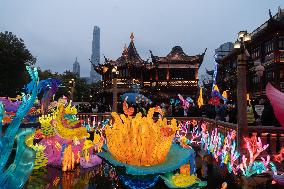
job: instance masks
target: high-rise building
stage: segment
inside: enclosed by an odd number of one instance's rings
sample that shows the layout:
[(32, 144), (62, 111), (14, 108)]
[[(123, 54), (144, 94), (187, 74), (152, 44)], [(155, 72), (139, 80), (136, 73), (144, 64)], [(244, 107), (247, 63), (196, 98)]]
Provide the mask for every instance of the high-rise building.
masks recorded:
[(93, 67), (93, 65), (97, 67), (100, 62), (100, 28), (98, 26), (94, 26), (93, 34), (92, 49), (91, 63), (90, 80), (91, 83), (101, 80), (101, 76), (97, 73), (95, 71)]
[(80, 65), (78, 61), (77, 60), (77, 56), (76, 59), (74, 63), (73, 64), (73, 73), (77, 75), (79, 78), (80, 76)]

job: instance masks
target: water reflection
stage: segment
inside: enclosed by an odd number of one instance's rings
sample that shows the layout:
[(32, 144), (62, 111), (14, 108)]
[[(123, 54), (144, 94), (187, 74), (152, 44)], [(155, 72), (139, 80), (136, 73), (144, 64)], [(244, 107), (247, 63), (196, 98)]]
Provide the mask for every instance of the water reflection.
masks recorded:
[(118, 178), (113, 168), (104, 162), (102, 165), (95, 167), (91, 169), (81, 169), (78, 166), (74, 171), (62, 172), (61, 169), (49, 166), (45, 168), (37, 170), (34, 170), (32, 174), (26, 184), (26, 189), (76, 189), (80, 188), (84, 189), (93, 188), (91, 189), (98, 188), (119, 188), (118, 183)]
[[(102, 164), (91, 169), (81, 169), (78, 166), (74, 171), (62, 172), (61, 169), (52, 167), (47, 167), (43, 169), (35, 170), (33, 172), (26, 184), (25, 189), (115, 189), (113, 188), (119, 189), (126, 188), (119, 179), (118, 175), (114, 168), (107, 163), (103, 162)], [(210, 162), (196, 158), (197, 171), (198, 177), (208, 182), (207, 189), (216, 188), (221, 188), (222, 182), (227, 182), (230, 189), (238, 189), (242, 188), (242, 185), (240, 179), (231, 174), (228, 173), (226, 169), (219, 166), (214, 165), (214, 167)], [(154, 188), (160, 189), (167, 188), (160, 178)], [(269, 182), (266, 186), (261, 186), (257, 187), (258, 189), (281, 188), (275, 185), (272, 186)], [(119, 172), (121, 170), (116, 170)]]

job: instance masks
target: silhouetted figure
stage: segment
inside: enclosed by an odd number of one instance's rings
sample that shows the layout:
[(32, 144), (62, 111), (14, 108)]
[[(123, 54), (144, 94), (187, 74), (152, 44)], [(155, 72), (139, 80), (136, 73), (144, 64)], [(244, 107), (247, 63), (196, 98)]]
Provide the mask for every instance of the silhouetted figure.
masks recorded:
[(262, 125), (267, 126), (275, 126), (279, 127), (281, 126), (277, 120), (274, 114), (273, 108), (272, 107), (269, 101), (267, 101), (269, 100), (265, 101), (264, 105), (264, 109), (261, 117), (261, 121)]
[(210, 104), (206, 105), (205, 104), (204, 110), (205, 108), (205, 114), (207, 118), (211, 119), (215, 119), (216, 115), (215, 106)]
[(194, 106), (191, 106), (188, 110), (187, 116), (190, 117), (201, 117), (202, 115), (201, 116), (201, 111), (197, 106), (193, 105)]
[(220, 99), (220, 104), (216, 106), (216, 118), (217, 120), (226, 121), (226, 117), (228, 113), (227, 114), (228, 110), (227, 112), (227, 107), (224, 103), (224, 100), (222, 99)]
[(237, 124), (237, 105), (235, 105), (231, 110), (230, 108), (229, 115), (229, 122), (232, 123)]

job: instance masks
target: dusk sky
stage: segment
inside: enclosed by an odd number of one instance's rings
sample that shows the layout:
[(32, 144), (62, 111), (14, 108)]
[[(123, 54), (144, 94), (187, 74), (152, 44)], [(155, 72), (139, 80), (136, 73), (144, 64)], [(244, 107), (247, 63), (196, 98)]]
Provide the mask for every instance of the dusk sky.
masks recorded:
[(223, 43), (236, 40), (237, 34), (240, 30), (247, 30), (251, 32), (263, 23), (269, 18), (268, 10), (271, 9), (273, 16), (277, 11), (279, 6), (284, 7), (284, 0), (44, 0), (0, 0), (0, 32), (8, 31), (12, 32), (24, 40), (28, 48), (37, 59), (37, 65), (44, 69), (60, 72), (71, 69), (76, 56), (81, 64), (81, 76), (89, 76), (91, 49), (93, 27), (97, 24), (101, 29), (101, 54), (111, 59), (117, 59), (121, 54), (124, 44), (128, 45), (130, 33), (134, 31), (136, 47), (141, 57), (146, 60), (150, 57), (149, 48), (158, 56), (164, 56), (168, 54), (173, 46), (180, 45), (186, 54), (190, 55), (201, 54), (207, 47), (208, 49), (200, 72), (204, 72), (204, 67), (212, 68), (214, 63), (214, 50)]

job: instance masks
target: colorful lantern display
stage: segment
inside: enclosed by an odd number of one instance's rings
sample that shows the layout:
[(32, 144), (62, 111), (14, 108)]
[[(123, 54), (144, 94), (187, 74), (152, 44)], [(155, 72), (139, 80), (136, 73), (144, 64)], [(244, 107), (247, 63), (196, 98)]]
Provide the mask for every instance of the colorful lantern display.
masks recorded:
[(27, 136), (26, 141), (25, 139), (25, 144), (29, 147), (33, 149), (36, 153), (36, 155), (33, 169), (38, 169), (47, 165), (48, 160), (44, 153), (44, 151), (46, 147), (46, 146), (39, 144), (35, 144), (34, 146), (33, 141), (35, 137), (35, 133), (30, 134), (32, 135)]
[[(232, 130), (228, 132), (226, 137), (216, 128), (209, 132), (208, 127), (209, 123), (204, 122), (200, 125), (196, 124), (191, 135), (188, 131), (188, 125), (192, 122), (187, 122), (179, 125), (179, 129), (176, 136), (181, 143), (192, 144), (196, 139), (198, 140), (199, 138), (197, 134), (194, 133), (199, 130), (198, 127), (200, 126), (202, 131), (201, 132), (200, 144), (202, 150), (212, 155), (217, 162), (221, 161), (221, 165), (226, 164), (227, 168), (230, 173), (232, 172), (237, 175), (240, 170), (242, 175), (246, 177), (250, 177), (256, 175), (267, 172), (272, 170), (276, 176), (277, 172), (275, 165), (270, 161), (270, 157), (269, 154), (266, 158), (262, 157), (260, 162), (256, 160), (260, 153), (267, 149), (268, 145), (262, 145), (261, 139), (256, 137), (254, 134), (251, 138), (245, 138), (246, 146), (248, 151), (249, 157), (244, 156), (243, 154), (240, 165), (236, 161), (240, 155), (236, 148), (236, 131)], [(199, 144), (199, 141), (194, 143)], [(280, 156), (275, 156), (278, 158)]]
[[(2, 103), (0, 103), (0, 150), (1, 154), (0, 159), (0, 186), (3, 188), (22, 188), (27, 180), (33, 168), (34, 164), (35, 156), (35, 152), (32, 148), (28, 147), (25, 143), (26, 137), (35, 131), (32, 129), (19, 130), (19, 128), (23, 118), (27, 115), (28, 112), (32, 107), (37, 97), (38, 91), (38, 73), (36, 68), (32, 68), (27, 66), (26, 68), (32, 80), (27, 86), (26, 89), (27, 94), (22, 94), (22, 101), (16, 111), (15, 115), (9, 124), (5, 132), (2, 134), (2, 119), (4, 116), (4, 107)], [(17, 134), (17, 147), (15, 156), (12, 163), (8, 166), (7, 166), (9, 158), (13, 149), (14, 141)]]
[(196, 174), (191, 174), (190, 171), (190, 165), (188, 164), (186, 164), (182, 166), (181, 165), (179, 173), (174, 174), (170, 173), (163, 176), (161, 176), (165, 183), (169, 188), (195, 188), (197, 189), (205, 187), (207, 184), (207, 182), (205, 181), (201, 181), (201, 180), (197, 178)]
[(136, 114), (135, 118), (127, 117), (124, 115), (119, 115), (115, 112), (112, 113), (114, 120), (113, 124), (106, 126), (105, 130), (108, 148), (112, 155), (119, 161), (128, 164), (132, 165), (145, 166), (149, 166), (157, 164), (164, 162), (168, 152), (169, 152), (176, 129), (177, 131), (176, 119), (171, 120), (171, 124), (169, 125), (167, 124), (167, 120), (159, 118), (157, 122), (154, 122), (153, 115), (155, 110), (153, 108), (148, 111), (147, 117), (142, 117), (141, 113)]
[(128, 107), (127, 100), (128, 97), (127, 96), (123, 103), (123, 111), (125, 115), (129, 116), (133, 115), (134, 111), (134, 108), (132, 107)]
[(86, 140), (89, 136), (87, 130), (76, 117), (77, 112), (76, 108), (71, 106), (71, 102), (68, 103), (68, 101), (66, 98), (58, 99), (57, 106), (52, 113), (48, 115), (44, 115), (39, 118), (41, 125), (41, 131), (43, 139), (39, 143), (46, 146), (45, 153), (48, 159), (48, 164), (61, 167), (63, 171), (68, 171), (74, 169), (75, 164), (80, 164), (84, 168), (89, 168), (101, 163), (101, 159), (97, 156), (93, 154), (93, 149), (100, 151), (105, 139), (98, 134), (94, 134), (94, 141)]
[(202, 88), (200, 88), (199, 98), (198, 98), (197, 102), (199, 109), (203, 104), (204, 106), (203, 97)]

